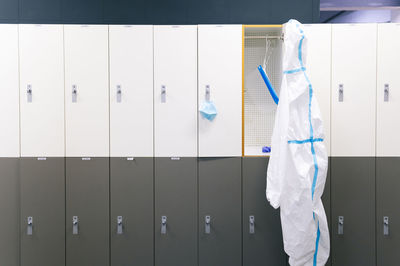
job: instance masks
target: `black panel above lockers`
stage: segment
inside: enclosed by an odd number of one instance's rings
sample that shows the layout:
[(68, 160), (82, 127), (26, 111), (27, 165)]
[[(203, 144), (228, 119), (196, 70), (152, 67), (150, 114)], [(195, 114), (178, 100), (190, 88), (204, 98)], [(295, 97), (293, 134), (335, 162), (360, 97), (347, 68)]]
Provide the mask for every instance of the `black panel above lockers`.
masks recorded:
[(0, 22), (3, 23), (17, 23), (18, 21), (18, 1), (14, 0), (4, 0), (0, 1)]
[[(62, 16), (61, 12), (62, 10), (62, 0), (19, 0), (19, 20), (20, 23), (60, 23)], [(18, 1), (14, 0), (16, 3)]]
[(51, 23), (66, 24), (278, 24), (286, 22), (289, 18), (294, 18), (304, 23), (319, 22), (319, 0), (305, 0), (301, 1), (291, 0), (202, 0), (126, 0), (1, 0), (0, 5), (0, 23), (20, 23), (47, 24)]

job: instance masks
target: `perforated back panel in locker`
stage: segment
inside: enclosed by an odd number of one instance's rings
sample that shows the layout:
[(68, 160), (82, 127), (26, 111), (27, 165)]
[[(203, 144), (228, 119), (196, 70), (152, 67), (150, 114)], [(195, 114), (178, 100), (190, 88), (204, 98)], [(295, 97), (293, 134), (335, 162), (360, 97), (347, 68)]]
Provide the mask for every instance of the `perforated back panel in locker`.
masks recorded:
[(244, 32), (244, 129), (244, 155), (270, 155), (262, 152), (262, 147), (266, 146), (270, 146), (275, 116), (276, 106), (258, 70), (258, 65), (265, 66), (266, 73), (278, 95), (280, 87), (282, 75), (282, 42), (279, 38), (281, 34), (281, 27), (258, 27), (246, 26)]

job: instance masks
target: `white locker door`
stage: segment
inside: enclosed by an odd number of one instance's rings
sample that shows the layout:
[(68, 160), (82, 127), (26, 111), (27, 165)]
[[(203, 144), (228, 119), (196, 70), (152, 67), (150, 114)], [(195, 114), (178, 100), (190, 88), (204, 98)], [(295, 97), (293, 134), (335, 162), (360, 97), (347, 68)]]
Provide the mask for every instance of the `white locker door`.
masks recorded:
[(209, 101), (215, 104), (217, 111), (216, 117), (211, 121), (203, 118), (199, 112), (199, 157), (205, 157), (228, 156), (242, 156), (242, 25), (200, 25), (198, 29), (198, 102), (199, 108), (204, 102)]
[(331, 134), (331, 152), (332, 156), (375, 156), (376, 84), (376, 56), (377, 24), (337, 24), (332, 26), (332, 95)]
[(174, 156), (189, 157), (193, 157), (197, 156), (197, 26), (154, 26), (154, 98), (155, 120), (155, 156), (160, 157), (170, 157)]
[(307, 74), (308, 74), (318, 101), (323, 120), (323, 124), (325, 136), (324, 142), (329, 156), (330, 156), (330, 132), (331, 100), (331, 40), (332, 28), (331, 24), (305, 24), (305, 32), (307, 39), (307, 55), (306, 62)]
[[(399, 73), (400, 51), (400, 23), (395, 24), (378, 24), (378, 41), (377, 74), (377, 156), (400, 156), (400, 144), (398, 140), (400, 129), (400, 78)], [(385, 87), (387, 88), (387, 92), (385, 92)]]
[(37, 157), (41, 156), (48, 157), (61, 157), (65, 156), (64, 125), (64, 84), (63, 29), (63, 25), (20, 25), (19, 30), (20, 60), (20, 99), (21, 121), (21, 156), (26, 157)]
[(19, 157), (20, 153), (19, 132), (19, 99), (18, 54), (18, 25), (6, 24), (1, 24), (0, 29), (0, 109), (0, 157)]
[(64, 25), (65, 54), (65, 91), (66, 113), (66, 156), (71, 157), (91, 156), (92, 157), (102, 157), (109, 156), (109, 110), (108, 55), (108, 26), (100, 25)]
[(110, 45), (110, 155), (116, 157), (125, 157), (129, 156), (138, 157), (153, 157), (153, 26), (124, 26), (116, 25), (110, 27), (109, 31)]

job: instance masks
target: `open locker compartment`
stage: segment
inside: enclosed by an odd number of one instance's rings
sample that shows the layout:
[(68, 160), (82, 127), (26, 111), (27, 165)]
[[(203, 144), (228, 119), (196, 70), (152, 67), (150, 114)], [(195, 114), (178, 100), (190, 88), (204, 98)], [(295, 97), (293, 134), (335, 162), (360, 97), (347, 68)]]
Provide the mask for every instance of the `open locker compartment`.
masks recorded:
[(263, 147), (270, 147), (274, 123), (276, 109), (277, 107), (272, 98), (259, 72), (258, 67), (260, 65), (265, 68), (266, 73), (278, 95), (279, 94), (282, 76), (282, 25), (245, 25), (243, 28), (243, 156), (269, 156), (271, 152), (263, 152)]

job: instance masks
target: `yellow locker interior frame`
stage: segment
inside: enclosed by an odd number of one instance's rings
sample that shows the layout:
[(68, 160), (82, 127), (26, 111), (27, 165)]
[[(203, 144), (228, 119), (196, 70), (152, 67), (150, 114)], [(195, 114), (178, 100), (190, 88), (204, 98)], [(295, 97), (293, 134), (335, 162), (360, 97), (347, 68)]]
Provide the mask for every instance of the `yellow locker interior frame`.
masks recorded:
[(282, 32), (282, 25), (243, 25), (242, 28), (242, 156), (248, 157), (269, 156), (269, 153), (262, 153), (262, 147), (267, 146), (271, 147), (271, 138), (273, 129), (276, 106), (271, 97), (257, 69), (258, 65), (265, 66), (267, 74), (276, 90), (279, 91), (281, 80), (282, 71), (281, 62), (282, 41), (280, 39)]

